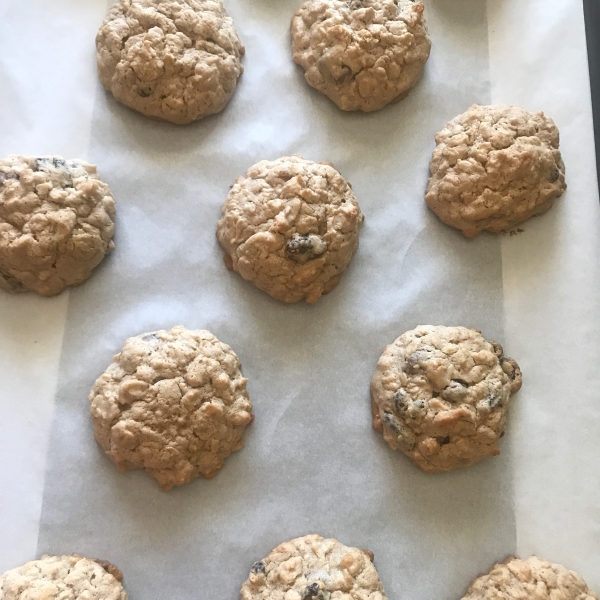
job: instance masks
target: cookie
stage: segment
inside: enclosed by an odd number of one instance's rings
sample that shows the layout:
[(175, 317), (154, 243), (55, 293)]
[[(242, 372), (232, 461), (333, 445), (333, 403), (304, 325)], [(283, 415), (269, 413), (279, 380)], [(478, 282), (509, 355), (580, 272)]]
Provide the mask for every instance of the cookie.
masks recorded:
[(217, 238), (226, 253), (225, 262), (227, 266), (278, 300), (291, 303), (303, 300), (313, 303), (337, 286), (341, 273), (347, 268), (359, 242), (359, 227), (364, 218), (350, 185), (329, 163), (313, 163), (297, 155), (272, 161), (262, 161), (250, 168), (245, 177), (238, 177), (223, 206), (217, 229)]
[(245, 50), (221, 0), (117, 0), (110, 10), (96, 37), (97, 63), (100, 81), (121, 103), (145, 115), (179, 124), (185, 124), (222, 111), (233, 94), (243, 69), (241, 62)]
[(44, 296), (58, 295), (67, 287), (81, 284), (91, 276), (93, 270), (114, 247), (113, 241), (115, 212), (115, 202), (108, 186), (100, 180), (95, 166), (79, 160), (66, 160), (58, 156), (36, 158), (25, 156), (12, 155), (0, 160), (0, 288), (12, 293), (34, 291)]
[(0, 599), (5, 600), (48, 600), (52, 599), (69, 600), (127, 600), (127, 595), (120, 582), (122, 578), (121, 572), (108, 562), (88, 559), (78, 555), (54, 556), (44, 555), (41, 559), (29, 562), (22, 566), (8, 571), (0, 576)]
[(559, 132), (553, 121), (541, 112), (531, 113), (519, 107), (503, 105), (482, 106), (474, 104), (464, 113), (451, 120), (435, 138), (437, 145), (433, 153), (430, 166), (431, 175), (425, 197), (427, 205), (445, 223), (462, 231), (465, 236), (473, 237), (483, 230), (497, 233), (519, 225), (531, 217), (548, 211), (566, 189), (565, 168), (559, 149)]
[(91, 412), (96, 440), (121, 471), (143, 467), (166, 491), (177, 485), (182, 485), (200, 476), (211, 479), (220, 470), (226, 457), (243, 446), (243, 432), (253, 419), (252, 408), (238, 358), (230, 347), (205, 330), (187, 330), (179, 325), (168, 331), (162, 330), (129, 338), (103, 375), (98, 378), (89, 396)]
[(315, 533), (280, 544), (267, 557), (253, 565), (248, 578), (241, 588), (240, 600), (388, 600), (373, 561), (373, 552), (346, 546), (334, 539), (325, 539)]
[(462, 327), (420, 326), (403, 334), (384, 349), (371, 382), (373, 427), (381, 432), (392, 449), (402, 451), (419, 467), (430, 474), (468, 466), (486, 457), (499, 454), (498, 441), (503, 435), (511, 396), (520, 389), (522, 381), (521, 371), (515, 360), (504, 356), (502, 347), (495, 342), (485, 340), (479, 331)]
[(495, 565), (488, 574), (477, 577), (471, 584), (467, 593), (462, 600), (597, 600), (598, 596), (590, 589), (580, 576), (560, 565), (533, 556), (524, 560), (513, 557), (509, 557), (504, 563)]
[(342, 110), (371, 112), (404, 98), (419, 79), (430, 52), (431, 44), (423, 15), (424, 3), (407, 0), (308, 0), (301, 5), (291, 21), (292, 55), (293, 61), (304, 68), (306, 81), (313, 87), (327, 96)]

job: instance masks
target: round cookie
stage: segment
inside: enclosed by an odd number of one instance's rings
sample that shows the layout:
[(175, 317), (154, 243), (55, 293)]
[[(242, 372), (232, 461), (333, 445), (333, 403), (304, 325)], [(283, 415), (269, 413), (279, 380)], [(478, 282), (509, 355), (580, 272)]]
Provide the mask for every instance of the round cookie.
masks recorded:
[(0, 576), (0, 599), (5, 600), (45, 600), (49, 599), (72, 600), (127, 600), (128, 597), (121, 584), (122, 575), (116, 567), (104, 561), (91, 560), (78, 555), (54, 556), (44, 555), (41, 559), (28, 562), (24, 565), (6, 572)]
[(451, 120), (435, 137), (437, 145), (433, 153), (430, 166), (431, 175), (425, 197), (427, 205), (445, 223), (460, 230), (469, 238), (484, 230), (497, 233), (516, 226), (533, 216), (547, 212), (566, 189), (564, 164), (559, 151), (559, 132), (553, 121), (542, 112), (530, 113), (520, 107), (503, 105), (482, 106), (474, 104), (464, 113)]
[(112, 240), (114, 232), (115, 201), (107, 185), (100, 180), (95, 166), (79, 160), (66, 160), (58, 156), (36, 158), (25, 156), (12, 155), (0, 160), (0, 288), (12, 293), (34, 291), (44, 296), (52, 296), (60, 293), (67, 287), (81, 284), (92, 275), (92, 271), (115, 246)]
[(430, 52), (431, 44), (423, 15), (424, 3), (407, 0), (308, 0), (302, 4), (291, 21), (292, 53), (293, 61), (304, 68), (306, 81), (313, 87), (326, 95), (340, 108), (347, 111), (361, 110), (367, 112), (379, 110), (388, 104), (403, 99), (420, 77)]
[(255, 563), (246, 582), (242, 586), (239, 600), (388, 600), (373, 561), (373, 554), (369, 551), (345, 546), (334, 539), (325, 539), (315, 533), (280, 544), (264, 559)]
[(495, 342), (485, 340), (479, 331), (462, 327), (420, 326), (403, 334), (384, 349), (371, 382), (373, 425), (376, 430), (381, 432), (392, 449), (402, 451), (419, 467), (429, 473), (448, 471), (473, 464), (483, 458), (499, 454), (497, 442), (503, 435), (511, 396), (520, 389), (522, 381), (521, 371), (515, 360), (504, 357), (502, 347)]
[(144, 468), (167, 491), (177, 485), (182, 485), (200, 476), (211, 479), (220, 470), (226, 457), (243, 446), (243, 432), (253, 419), (252, 408), (238, 358), (230, 347), (205, 330), (187, 330), (179, 325), (168, 331), (162, 330), (129, 338), (103, 375), (98, 378), (89, 396), (95, 438), (122, 473), (129, 469)]
[(590, 589), (580, 576), (560, 565), (552, 563), (534, 556), (523, 560), (511, 556), (504, 563), (495, 565), (488, 574), (478, 576), (471, 584), (466, 594), (462, 600), (597, 600), (598, 596)]
[(97, 63), (100, 82), (123, 104), (147, 116), (166, 120), (178, 124), (185, 124), (223, 110), (233, 94), (239, 77), (243, 71), (241, 61), (245, 50), (221, 0), (117, 0), (110, 10), (96, 37)]
[(245, 177), (239, 177), (231, 189), (222, 209), (222, 216), (217, 225), (217, 238), (226, 253), (225, 262), (227, 266), (278, 300), (291, 303), (303, 300), (313, 303), (337, 286), (341, 273), (347, 268), (359, 242), (359, 227), (364, 218), (350, 185), (329, 163), (313, 163), (297, 155), (272, 161), (262, 161), (250, 168)]

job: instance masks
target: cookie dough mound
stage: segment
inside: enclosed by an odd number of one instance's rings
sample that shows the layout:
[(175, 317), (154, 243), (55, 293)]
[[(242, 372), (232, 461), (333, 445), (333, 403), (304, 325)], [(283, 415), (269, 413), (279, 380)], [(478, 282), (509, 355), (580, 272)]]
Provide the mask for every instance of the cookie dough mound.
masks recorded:
[(100, 180), (95, 166), (79, 160), (66, 160), (58, 156), (38, 158), (12, 155), (0, 160), (0, 288), (10, 292), (34, 291), (44, 296), (52, 296), (60, 293), (67, 287), (81, 284), (91, 276), (93, 270), (114, 247), (112, 239), (114, 232), (115, 202), (107, 185)]
[(78, 555), (58, 556), (45, 555), (39, 560), (31, 561), (20, 567), (6, 572), (0, 576), (0, 599), (5, 600), (47, 600), (51, 599), (70, 600), (127, 600), (127, 595), (120, 582), (120, 571), (109, 563), (87, 559)]
[(278, 300), (291, 303), (303, 300), (313, 303), (337, 286), (341, 273), (347, 268), (359, 242), (359, 227), (364, 218), (349, 183), (328, 163), (313, 163), (297, 155), (272, 161), (263, 161), (250, 168), (245, 177), (238, 177), (223, 206), (222, 217), (218, 222), (217, 237), (226, 254), (225, 261), (227, 266)]
[(283, 543), (276, 548), (263, 560), (255, 563), (250, 572), (249, 578), (241, 587), (240, 600), (388, 600), (373, 561), (373, 553), (346, 546), (334, 539), (325, 539), (318, 535), (312, 534)]
[(566, 189), (564, 164), (559, 151), (559, 132), (553, 121), (541, 112), (530, 113), (519, 107), (502, 105), (482, 106), (475, 104), (464, 113), (453, 119), (435, 136), (437, 146), (433, 153), (430, 166), (431, 175), (425, 197), (428, 206), (443, 222), (462, 231), (468, 237), (475, 237), (480, 231), (500, 232), (520, 224), (531, 217), (548, 211)]
[(230, 347), (205, 330), (189, 331), (179, 325), (168, 332), (164, 330), (143, 334), (127, 339), (121, 352), (115, 356), (113, 362), (95, 384), (89, 396), (96, 440), (121, 471), (142, 467), (156, 479), (165, 491), (199, 477), (212, 478), (220, 470), (226, 457), (243, 446), (243, 432), (253, 419), (252, 408), (238, 358)]
[(361, 110), (367, 112), (379, 110), (388, 104), (402, 99), (419, 79), (430, 52), (431, 44), (423, 15), (424, 3), (407, 0), (309, 0), (300, 7), (291, 21), (292, 55), (294, 62), (304, 67), (306, 80), (310, 85), (326, 95), (340, 108), (347, 111)]
[(587, 586), (580, 576), (560, 565), (533, 556), (525, 560), (509, 557), (504, 563), (495, 565), (489, 573), (478, 577), (472, 582), (463, 600), (597, 600), (598, 596)]
[(166, 120), (178, 124), (185, 124), (223, 110), (234, 92), (239, 77), (243, 71), (241, 60), (245, 50), (221, 0), (118, 0), (109, 12), (96, 37), (98, 73), (103, 86), (125, 105), (147, 116)]
[(371, 392), (374, 429), (383, 433), (384, 438), (391, 448), (401, 451), (426, 472), (433, 473), (469, 466), (483, 458), (499, 454), (497, 442), (503, 435), (511, 395), (520, 389), (522, 381), (521, 371), (515, 361), (504, 356), (502, 347), (497, 343), (485, 340), (479, 331), (462, 327), (420, 326), (405, 333), (384, 349), (371, 382)]

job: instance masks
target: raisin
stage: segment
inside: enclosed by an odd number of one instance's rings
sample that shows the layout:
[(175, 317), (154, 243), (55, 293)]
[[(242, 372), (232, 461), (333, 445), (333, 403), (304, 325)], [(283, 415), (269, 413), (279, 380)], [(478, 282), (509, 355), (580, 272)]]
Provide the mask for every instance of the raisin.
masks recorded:
[(495, 354), (498, 358), (501, 361), (503, 357), (503, 347), (498, 343), (494, 341), (490, 340), (489, 339), (489, 343), (492, 345)]
[(406, 395), (403, 389), (398, 389), (392, 397), (392, 401), (397, 413), (407, 409)]
[(397, 419), (393, 414), (388, 412), (384, 412), (382, 419), (385, 424), (391, 429), (398, 434), (402, 434), (404, 431), (404, 429)]
[(416, 351), (407, 358), (405, 362), (405, 371), (410, 374), (416, 374), (420, 372), (423, 368), (423, 364), (435, 356), (433, 350), (422, 349)]
[(420, 370), (421, 366), (419, 363), (419, 357), (420, 353), (417, 351), (409, 356), (406, 360), (406, 366), (405, 368), (406, 372), (413, 374), (417, 373)]
[(290, 239), (286, 246), (286, 254), (291, 260), (302, 263), (322, 255), (327, 249), (327, 245), (325, 241), (317, 235), (311, 234), (303, 236), (297, 236)]
[(486, 400), (489, 406), (493, 409), (497, 406), (501, 404), (502, 398), (497, 394), (492, 392), (488, 396)]
[(306, 587), (302, 595), (301, 600), (309, 600), (315, 598), (319, 595), (319, 591), (320, 591), (318, 583), (313, 583)]
[(448, 386), (442, 391), (442, 397), (446, 400), (450, 402), (460, 402), (464, 400), (468, 393), (468, 385), (465, 381), (461, 380), (452, 380)]
[(258, 561), (256, 562), (255, 562), (251, 569), (251, 573), (256, 574), (262, 573), (266, 573), (266, 567), (263, 561)]
[(47, 157), (41, 157), (35, 159), (36, 163), (36, 168), (32, 169), (35, 171), (46, 170), (54, 168), (57, 169), (62, 168), (66, 169), (67, 167), (65, 160), (59, 158)]

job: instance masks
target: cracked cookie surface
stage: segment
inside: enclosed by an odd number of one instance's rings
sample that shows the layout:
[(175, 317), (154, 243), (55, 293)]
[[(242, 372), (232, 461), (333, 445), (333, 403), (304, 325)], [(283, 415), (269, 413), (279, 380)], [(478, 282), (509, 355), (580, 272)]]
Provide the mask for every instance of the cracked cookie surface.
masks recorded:
[(598, 596), (590, 589), (580, 576), (560, 565), (533, 556), (523, 560), (511, 556), (503, 563), (494, 565), (490, 572), (475, 579), (471, 584), (467, 593), (462, 600), (597, 600)]
[(402, 99), (419, 79), (430, 52), (431, 44), (423, 15), (424, 3), (407, 0), (310, 0), (301, 5), (291, 21), (292, 53), (293, 61), (304, 68), (306, 81), (313, 87), (326, 95), (340, 108), (347, 111), (361, 110), (367, 112), (378, 110), (391, 103)]
[(430, 163), (430, 177), (425, 199), (430, 209), (445, 223), (460, 230), (469, 238), (484, 230), (497, 233), (518, 225), (531, 217), (548, 211), (566, 189), (565, 168), (559, 149), (559, 132), (553, 121), (541, 112), (531, 113), (519, 107), (503, 105), (482, 106), (474, 104), (464, 113), (451, 120), (435, 138), (437, 144)]
[(76, 555), (52, 556), (45, 555), (39, 560), (31, 561), (20, 567), (8, 571), (0, 576), (0, 599), (5, 600), (45, 600), (49, 599), (72, 600), (127, 600), (127, 595), (120, 582), (120, 571), (108, 563), (89, 559)]
[(185, 124), (223, 110), (234, 92), (239, 77), (244, 70), (241, 61), (245, 50), (238, 37), (234, 25), (221, 0), (117, 0), (110, 10), (96, 37), (97, 63), (100, 82), (123, 104), (145, 115), (179, 124)]
[(326, 539), (316, 534), (312, 534), (285, 542), (276, 547), (266, 558), (255, 563), (250, 572), (249, 577), (240, 590), (240, 600), (388, 600), (373, 561), (373, 554), (368, 551), (346, 546), (334, 539)]
[(503, 435), (511, 396), (520, 389), (522, 381), (521, 372), (515, 360), (504, 356), (502, 347), (498, 343), (485, 340), (479, 331), (462, 327), (421, 326), (405, 333), (384, 349), (371, 382), (371, 392), (374, 429), (383, 433), (384, 439), (393, 449), (402, 451), (418, 466), (427, 472), (434, 473), (468, 466), (486, 457), (499, 454), (498, 441)]
[(121, 471), (142, 467), (167, 491), (177, 485), (182, 485), (200, 476), (211, 479), (220, 470), (226, 457), (243, 446), (243, 432), (253, 419), (252, 406), (246, 388), (247, 379), (242, 376), (240, 362), (232, 349), (206, 330), (188, 330), (180, 325), (168, 331), (163, 330), (143, 334), (127, 339), (121, 352), (115, 356), (112, 363), (95, 384), (89, 395), (90, 408), (96, 440)]
[(32, 291), (45, 296), (57, 295), (67, 287), (81, 284), (92, 275), (92, 271), (115, 246), (112, 240), (114, 233), (115, 201), (107, 185), (100, 180), (95, 166), (80, 160), (66, 160), (59, 156), (35, 157), (12, 155), (0, 160), (0, 288), (12, 293)]
[(232, 187), (224, 204), (217, 228), (217, 238), (226, 253), (225, 260), (227, 266), (278, 300), (291, 303), (303, 300), (313, 303), (336, 286), (343, 271), (347, 268), (359, 242), (359, 228), (364, 218), (350, 185), (330, 164), (310, 162), (299, 156), (291, 156), (272, 161), (262, 161), (250, 168), (245, 177), (239, 177)]

